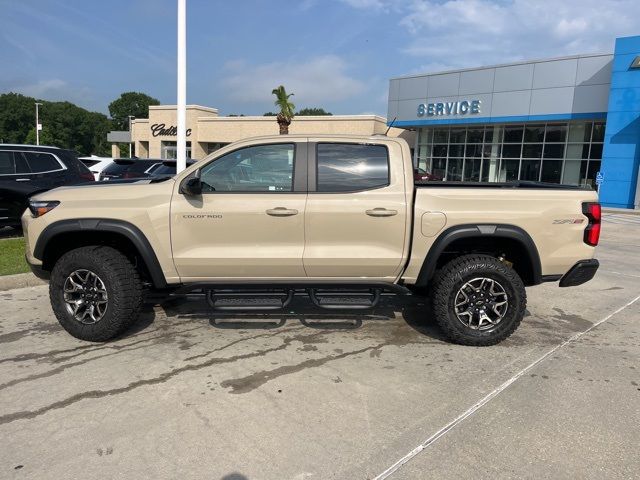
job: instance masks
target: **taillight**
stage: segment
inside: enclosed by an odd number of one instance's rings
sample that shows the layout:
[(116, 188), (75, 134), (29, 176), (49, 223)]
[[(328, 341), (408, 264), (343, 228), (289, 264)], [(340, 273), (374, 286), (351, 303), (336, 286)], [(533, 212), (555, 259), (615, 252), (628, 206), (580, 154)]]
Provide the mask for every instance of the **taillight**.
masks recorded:
[(81, 172), (80, 173), (80, 178), (87, 181), (95, 181), (95, 179), (94, 174), (89, 171), (85, 172), (83, 171)]
[(584, 233), (584, 242), (591, 246), (596, 246), (598, 245), (601, 228), (601, 205), (598, 203), (583, 203), (582, 208), (583, 213), (588, 219), (588, 224)]

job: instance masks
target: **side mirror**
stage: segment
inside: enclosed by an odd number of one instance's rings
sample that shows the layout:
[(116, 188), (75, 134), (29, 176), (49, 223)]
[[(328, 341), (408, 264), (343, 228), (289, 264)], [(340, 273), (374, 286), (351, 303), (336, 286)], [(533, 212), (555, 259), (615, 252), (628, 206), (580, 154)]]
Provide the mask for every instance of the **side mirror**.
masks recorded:
[(196, 196), (201, 195), (202, 191), (202, 184), (200, 178), (200, 170), (196, 170), (194, 177), (190, 177), (183, 181), (180, 189), (180, 193), (190, 196)]

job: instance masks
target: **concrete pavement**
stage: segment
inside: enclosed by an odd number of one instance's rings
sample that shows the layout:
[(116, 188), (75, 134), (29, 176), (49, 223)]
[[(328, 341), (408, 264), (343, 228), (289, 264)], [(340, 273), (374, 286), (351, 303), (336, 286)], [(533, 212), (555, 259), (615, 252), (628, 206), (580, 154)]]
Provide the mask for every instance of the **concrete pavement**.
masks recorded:
[[(640, 439), (640, 223), (637, 216), (607, 215), (598, 256), (603, 266), (593, 282), (565, 290), (549, 284), (529, 289), (528, 315), (516, 335), (492, 348), (462, 347), (446, 343), (424, 313), (422, 301), (389, 297), (367, 315), (343, 315), (315, 309), (299, 298), (282, 314), (223, 315), (210, 313), (200, 298), (148, 307), (139, 323), (121, 339), (101, 346), (75, 340), (59, 328), (49, 308), (46, 286), (0, 292), (0, 452), (0, 478), (192, 478), (223, 479), (510, 478), (632, 478), (640, 468), (634, 449)], [(429, 442), (444, 427), (446, 432)]]

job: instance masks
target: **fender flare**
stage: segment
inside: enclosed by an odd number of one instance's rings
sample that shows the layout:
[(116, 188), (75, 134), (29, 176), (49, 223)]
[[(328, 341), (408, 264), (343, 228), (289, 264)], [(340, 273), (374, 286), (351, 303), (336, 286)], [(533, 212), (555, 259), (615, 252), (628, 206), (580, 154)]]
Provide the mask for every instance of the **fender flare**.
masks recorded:
[(113, 219), (106, 219), (86, 218), (84, 219), (75, 219), (61, 220), (48, 225), (38, 237), (33, 253), (35, 258), (42, 260), (47, 246), (58, 235), (71, 232), (110, 232), (119, 234), (130, 240), (145, 264), (155, 288), (167, 288), (167, 282), (155, 252), (143, 232), (137, 227), (129, 222)]
[(506, 224), (464, 224), (451, 227), (440, 234), (428, 252), (417, 278), (416, 285), (425, 287), (434, 276), (438, 259), (448, 246), (453, 242), (460, 239), (477, 237), (500, 238), (507, 238), (516, 241), (521, 244), (529, 256), (533, 274), (533, 285), (541, 284), (543, 280), (540, 256), (534, 241), (526, 231), (518, 226)]

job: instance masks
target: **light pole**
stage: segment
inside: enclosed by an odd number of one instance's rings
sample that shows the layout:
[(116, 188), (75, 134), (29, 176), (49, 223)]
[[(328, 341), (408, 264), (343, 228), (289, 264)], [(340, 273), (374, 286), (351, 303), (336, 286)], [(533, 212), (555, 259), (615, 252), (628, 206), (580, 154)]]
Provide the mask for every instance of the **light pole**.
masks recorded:
[(186, 169), (186, 0), (177, 0), (177, 99), (177, 154), (176, 158), (177, 174)]
[(39, 122), (39, 106), (43, 105), (42, 104), (42, 103), (35, 102), (35, 106), (36, 124), (36, 145), (39, 145), (39, 133), (42, 127), (42, 126)]
[(132, 120), (136, 118), (135, 116), (130, 115), (128, 116), (129, 126), (130, 139), (129, 146), (129, 158), (132, 158), (132, 132), (131, 128), (132, 124)]

